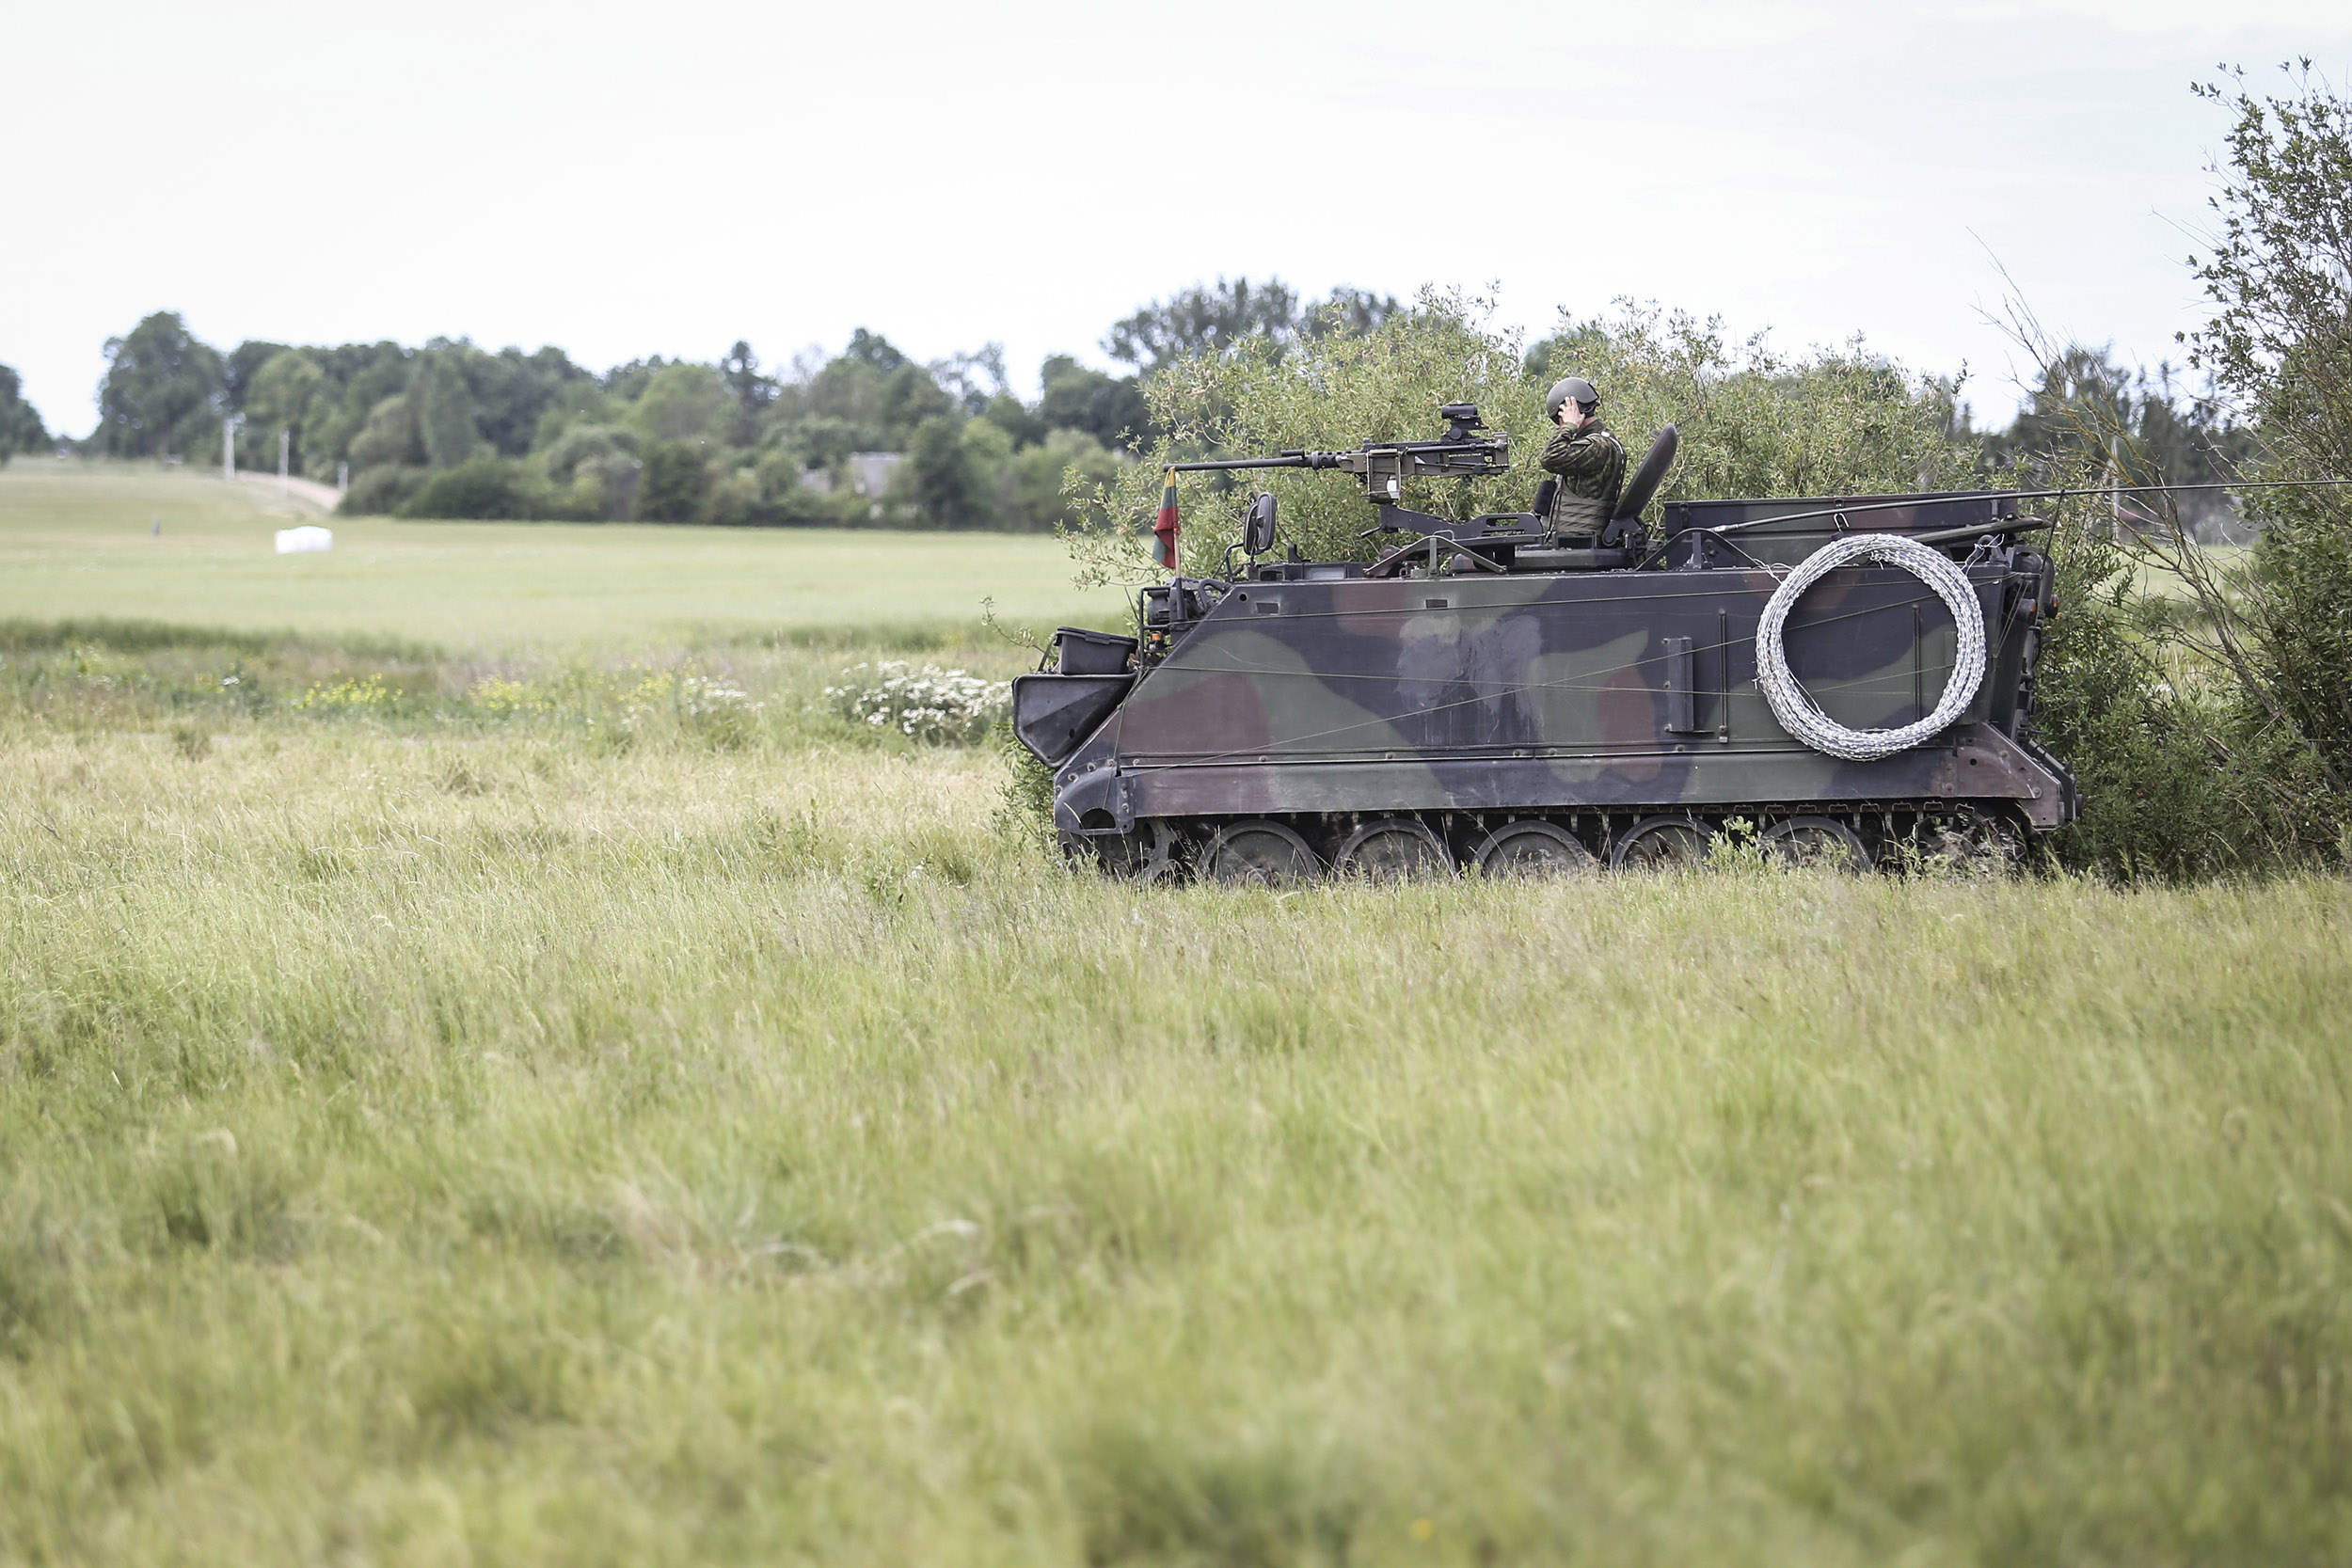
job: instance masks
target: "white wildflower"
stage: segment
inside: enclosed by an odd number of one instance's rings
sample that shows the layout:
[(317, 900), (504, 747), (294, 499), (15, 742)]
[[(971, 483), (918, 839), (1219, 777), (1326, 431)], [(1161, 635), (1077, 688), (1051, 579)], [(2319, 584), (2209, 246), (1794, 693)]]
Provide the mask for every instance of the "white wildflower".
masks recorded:
[(930, 664), (915, 672), (903, 661), (892, 660), (860, 665), (843, 673), (844, 684), (827, 688), (824, 696), (843, 717), (877, 729), (890, 727), (913, 739), (934, 745), (969, 744), (981, 738), (1009, 710), (1010, 684), (975, 676), (962, 670), (943, 670)]

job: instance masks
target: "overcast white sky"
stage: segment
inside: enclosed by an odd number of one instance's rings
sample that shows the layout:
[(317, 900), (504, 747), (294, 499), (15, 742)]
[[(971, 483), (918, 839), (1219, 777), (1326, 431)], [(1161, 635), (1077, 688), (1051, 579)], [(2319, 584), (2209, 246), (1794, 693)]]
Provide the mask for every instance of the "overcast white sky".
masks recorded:
[(1791, 349), (1855, 333), (1915, 368), (1973, 371), (1972, 401), (1999, 419), (2013, 405), (2005, 341), (1979, 315), (2002, 296), (1996, 255), (2049, 325), (2153, 363), (2200, 315), (2183, 259), (2201, 220), (2225, 118), (2187, 90), (2230, 60), (2267, 86), (2280, 60), (2305, 54), (2339, 86), (2352, 80), (2352, 6), (2317, 0), (2059, 0), (1970, 4), (1416, 4), (1206, 0), (1185, 5), (706, 4), (153, 5), (0, 0), (0, 105), (12, 168), (0, 203), (0, 348), (54, 429), (87, 431), (106, 338), (166, 308), (224, 349), (247, 337), (303, 342), (469, 336), (484, 346), (558, 344), (593, 368), (650, 353), (713, 358), (740, 335), (774, 365), (866, 325), (925, 359), (1000, 339), (1022, 386), (1049, 351), (1094, 359), (1104, 326), (1143, 301), (1218, 274), (1278, 275), (1303, 290), (1499, 284), (1502, 319), (1537, 330), (1626, 294), (1724, 317)]

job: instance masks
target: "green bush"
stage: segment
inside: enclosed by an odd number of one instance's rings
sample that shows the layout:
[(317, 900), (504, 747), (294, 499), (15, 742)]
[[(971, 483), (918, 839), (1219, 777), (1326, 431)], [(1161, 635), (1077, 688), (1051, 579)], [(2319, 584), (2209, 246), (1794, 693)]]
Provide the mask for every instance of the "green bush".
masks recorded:
[(393, 515), (421, 490), (431, 477), (430, 471), (420, 466), (389, 462), (362, 469), (354, 477), (338, 509), (342, 515)]
[(1564, 316), (1563, 330), (1528, 351), (1530, 380), (1541, 386), (1570, 372), (1590, 378), (1603, 393), (1602, 414), (1638, 460), (1653, 431), (1673, 420), (1682, 442), (1662, 494), (1669, 499), (1816, 496), (1936, 490), (1978, 483), (1979, 443), (1954, 432), (1958, 382), (1913, 374), (1868, 350), (1859, 334), (1843, 344), (1793, 356), (1775, 351), (1763, 332), (1736, 344), (1725, 341), (1719, 322), (1619, 302), (1613, 317), (1581, 322)]
[(548, 516), (553, 500), (542, 480), (523, 462), (484, 455), (431, 476), (419, 491), (396, 510), (400, 517), (472, 520), (517, 520)]
[(386, 397), (372, 406), (349, 446), (350, 461), (361, 468), (390, 465), (424, 467), (427, 454), (418, 428), (414, 405), (405, 394)]
[[(2339, 798), (2334, 813), (2343, 817), (2352, 806), (2352, 509), (2343, 492), (2274, 495), (2262, 504), (2269, 525), (2254, 549), (2252, 581), (2259, 635), (2255, 654), (2263, 684), (2280, 718), (2308, 743), (2311, 759)], [(2310, 460), (2296, 467), (2305, 473), (2326, 471)], [(2343, 416), (2347, 435), (2352, 435), (2352, 406)]]
[(2295, 791), (2300, 839), (2341, 861), (2352, 848), (2352, 493), (2341, 488), (2352, 445), (2352, 273), (2346, 269), (2343, 215), (2352, 205), (2352, 102), (2312, 75), (2306, 60), (2284, 94), (2258, 97), (2236, 84), (2203, 87), (2200, 94), (2233, 110), (2213, 249), (2196, 267), (2216, 315), (2193, 340), (2192, 362), (2211, 372), (2223, 391), (2250, 411), (2266, 455), (2254, 478), (2319, 482), (2316, 487), (2259, 494), (2250, 507), (2267, 525), (2249, 573), (2225, 595), (2201, 595), (2217, 629), (2236, 643), (2228, 652), (2243, 729), (2292, 736), (2296, 761), (2309, 786)]
[(892, 496), (910, 504), (926, 526), (943, 529), (986, 528), (996, 521), (991, 465), (1009, 457), (1009, 440), (999, 428), (985, 421), (964, 421), (947, 414), (924, 420), (910, 436), (905, 462), (893, 476)]
[(1057, 429), (1046, 435), (1039, 443), (1017, 450), (1004, 459), (997, 472), (997, 513), (1000, 527), (1016, 531), (1047, 532), (1077, 523), (1081, 515), (1065, 492), (1065, 479), (1073, 476), (1077, 483), (1102, 485), (1114, 482), (1125, 467), (1122, 459), (1087, 433), (1073, 429)]
[[(1491, 328), (1486, 301), (1425, 289), (1415, 309), (1391, 316), (1368, 332), (1310, 332), (1290, 342), (1257, 337), (1169, 364), (1145, 382), (1155, 435), (1136, 466), (1107, 480), (1081, 471), (1069, 478), (1068, 494), (1081, 519), (1067, 530), (1085, 581), (1126, 580), (1150, 575), (1150, 531), (1166, 463), (1196, 456), (1355, 448), (1367, 438), (1431, 437), (1443, 432), (1437, 408), (1454, 400), (1477, 403), (1488, 427), (1512, 438), (1512, 473), (1503, 479), (1407, 484), (1405, 504), (1443, 515), (1523, 509), (1543, 477), (1536, 461), (1549, 433), (1543, 395), (1554, 372), (1572, 364), (1600, 386), (1604, 418), (1639, 461), (1654, 430), (1671, 420), (1681, 426), (1683, 451), (1661, 493), (1669, 498), (1900, 492), (1963, 482), (1972, 472), (1976, 448), (1947, 433), (1953, 388), (1867, 355), (1859, 342), (1793, 359), (1772, 352), (1760, 337), (1728, 347), (1716, 323), (1625, 308), (1609, 323), (1573, 323), (1530, 356), (1516, 334)], [(1317, 559), (1367, 559), (1378, 542), (1360, 538), (1369, 513), (1356, 485), (1332, 475), (1280, 470), (1247, 474), (1237, 485), (1216, 475), (1182, 478), (1186, 569), (1215, 572), (1251, 490), (1277, 494), (1285, 538)]]
[(2078, 516), (2068, 520), (2052, 540), (2060, 611), (2042, 641), (2030, 733), (2074, 772), (2082, 795), (2083, 816), (2050, 841), (2061, 864), (2129, 877), (2182, 878), (2247, 869), (2271, 859), (2275, 847), (2229, 737), (2227, 711), (2169, 679), (2160, 629), (2152, 624), (2161, 605), (2136, 592), (2133, 563), (2123, 547)]
[[(2067, 610), (2046, 645), (2035, 727), (2083, 783), (2086, 815), (2055, 844), (2069, 863), (2131, 875), (2201, 876), (2222, 870), (2343, 863), (2352, 852), (2352, 511), (2338, 489), (2252, 492), (2248, 514), (2266, 526), (2247, 568), (2202, 547), (2175, 497), (2151, 497), (2153, 524), (2119, 531), (2112, 514), (2060, 529), (2055, 544)], [(2230, 403), (2251, 411), (2262, 456), (2248, 477), (2288, 480), (2335, 477), (2352, 442), (2352, 297), (2338, 255), (2317, 238), (2352, 198), (2352, 105), (2306, 80), (2287, 98), (2259, 99), (2237, 89), (2216, 249), (2197, 269), (2217, 312), (2192, 344)], [(2185, 478), (2112, 387), (2080, 372), (2100, 356), (2046, 339), (2020, 307), (2019, 338), (2043, 365), (2034, 415), (2045, 451), (2025, 453), (2047, 483), (2111, 484), (2114, 475)]]
[(732, 404), (719, 373), (709, 366), (677, 361), (654, 372), (629, 416), (640, 432), (653, 441), (684, 442), (719, 437), (724, 430)]
[(572, 520), (621, 520), (632, 515), (641, 475), (640, 438), (634, 431), (619, 425), (580, 423), (566, 427), (536, 459), (555, 491), (555, 510), (548, 515)]
[(799, 466), (787, 460), (763, 459), (756, 470), (759, 477), (762, 500), (758, 521), (771, 526), (824, 527), (858, 527), (869, 523), (867, 499), (841, 487), (829, 494), (811, 489), (801, 481)]
[(687, 441), (651, 441), (644, 447), (644, 467), (636, 499), (636, 515), (649, 521), (682, 523), (696, 520), (702, 507), (707, 482), (705, 459), (700, 445)]

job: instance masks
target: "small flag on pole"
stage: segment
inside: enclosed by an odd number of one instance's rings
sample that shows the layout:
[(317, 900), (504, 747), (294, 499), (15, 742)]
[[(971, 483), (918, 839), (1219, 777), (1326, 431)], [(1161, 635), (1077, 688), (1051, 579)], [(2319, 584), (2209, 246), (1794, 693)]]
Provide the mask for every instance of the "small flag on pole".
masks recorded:
[(1162, 568), (1173, 570), (1178, 566), (1178, 538), (1180, 527), (1175, 474), (1175, 469), (1170, 467), (1166, 470), (1162, 496), (1156, 522), (1153, 531), (1157, 541), (1156, 562)]

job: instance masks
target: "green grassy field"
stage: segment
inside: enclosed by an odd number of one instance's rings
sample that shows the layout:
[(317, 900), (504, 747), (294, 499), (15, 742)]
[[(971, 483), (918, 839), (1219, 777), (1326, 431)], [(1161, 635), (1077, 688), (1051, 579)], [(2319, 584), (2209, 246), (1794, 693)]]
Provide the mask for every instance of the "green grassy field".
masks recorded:
[[(24, 460), (0, 469), (0, 617), (148, 619), (240, 630), (371, 631), (476, 654), (737, 641), (817, 629), (863, 628), (894, 640), (913, 629), (966, 631), (992, 596), (1004, 622), (1051, 626), (1064, 620), (1115, 626), (1132, 613), (1121, 594), (1073, 591), (1067, 556), (1051, 537), (805, 530), (782, 531), (626, 525), (431, 523), (319, 516), (200, 470)], [(331, 553), (278, 557), (272, 547), (275, 530), (322, 520), (337, 531)]]
[[(1004, 766), (990, 750), (927, 750), (844, 723), (819, 693), (866, 647), (679, 639), (700, 617), (683, 566), (665, 616), (488, 654), (456, 629), (407, 647), (389, 591), (297, 634), (43, 629), (44, 606), (11, 599), (0, 669), (0, 1561), (27, 1562), (2333, 1564), (2352, 1554), (2352, 886), (2335, 879), (2132, 891), (2071, 880), (1789, 877), (1739, 864), (1666, 879), (1270, 892), (1127, 888), (1059, 873), (999, 815)], [(495, 600), (507, 530), (431, 546), (453, 602)], [(957, 615), (958, 585), (863, 599), (850, 625), (937, 625)], [(293, 623), (174, 605), (156, 578), (132, 618), (230, 626)], [(142, 520), (101, 474), (77, 498), (91, 531)], [(1027, 543), (961, 539), (984, 570), (1016, 578)], [(52, 522), (54, 571), (110, 568)], [(957, 657), (1002, 673), (1019, 656), (984, 646)]]

